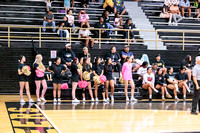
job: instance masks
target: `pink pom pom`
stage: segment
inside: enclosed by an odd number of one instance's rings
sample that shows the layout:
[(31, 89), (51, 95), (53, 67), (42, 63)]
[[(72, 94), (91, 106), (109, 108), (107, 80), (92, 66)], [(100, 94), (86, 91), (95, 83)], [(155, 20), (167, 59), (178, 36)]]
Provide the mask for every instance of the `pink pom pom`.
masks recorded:
[(27, 67), (30, 72), (31, 70), (30, 66), (26, 65), (26, 67)]
[(67, 83), (64, 83), (61, 85), (61, 89), (68, 89), (69, 88)]
[(34, 71), (36, 72), (36, 76), (39, 77), (44, 77), (44, 73), (41, 71), (37, 69)]
[(79, 87), (82, 88), (86, 88), (88, 84), (87, 81), (79, 81), (78, 84)]
[(102, 84), (107, 80), (106, 77), (107, 76), (101, 75), (100, 78)]

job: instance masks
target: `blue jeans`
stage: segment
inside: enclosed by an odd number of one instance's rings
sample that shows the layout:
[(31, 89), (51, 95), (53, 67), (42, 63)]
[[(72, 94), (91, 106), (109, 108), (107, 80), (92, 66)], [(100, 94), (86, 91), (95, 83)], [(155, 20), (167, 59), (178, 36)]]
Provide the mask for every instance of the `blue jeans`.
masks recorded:
[(66, 37), (66, 31), (65, 31), (61, 29), (60, 30), (59, 29), (60, 33), (61, 40), (63, 40), (63, 36)]
[[(109, 29), (113, 29), (113, 27), (110, 23), (106, 23), (108, 28)], [(112, 30), (109, 30), (109, 34), (112, 34)]]
[[(53, 27), (57, 27), (55, 25), (55, 21), (51, 21), (50, 23), (46, 21), (43, 21), (43, 27), (49, 26)], [(46, 30), (46, 28), (43, 28), (42, 31), (45, 32)], [(57, 30), (54, 28), (51, 30), (54, 32)]]
[[(74, 22), (71, 27), (74, 28), (75, 26)], [(69, 24), (71, 24), (70, 22)]]

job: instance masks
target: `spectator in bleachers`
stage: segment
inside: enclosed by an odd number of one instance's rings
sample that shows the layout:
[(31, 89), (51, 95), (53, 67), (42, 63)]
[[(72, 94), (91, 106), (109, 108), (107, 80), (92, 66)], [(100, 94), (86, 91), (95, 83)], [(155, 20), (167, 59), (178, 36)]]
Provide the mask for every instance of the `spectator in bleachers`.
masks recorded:
[(184, 67), (180, 69), (179, 73), (176, 74), (175, 78), (178, 82), (178, 87), (183, 89), (183, 99), (186, 100), (186, 89), (190, 94), (191, 92), (191, 91), (187, 84), (188, 77), (186, 73), (185, 72), (186, 68)]
[[(72, 10), (68, 10), (67, 13), (66, 17), (68, 18), (69, 27), (75, 28), (73, 27), (75, 27), (74, 20), (74, 16), (72, 14)], [(74, 32), (77, 30), (73, 29)]]
[[(103, 17), (100, 17), (99, 20), (99, 22), (95, 23), (95, 24), (94, 28), (101, 29), (107, 29), (108, 28), (106, 23), (104, 21)], [(109, 32), (106, 30), (101, 30), (101, 38), (109, 38)], [(94, 38), (100, 38), (99, 37), (99, 30), (92, 31), (94, 32)], [(96, 42), (98, 42), (98, 39), (97, 40)]]
[(90, 26), (89, 21), (88, 23), (89, 17), (87, 13), (86, 15), (86, 10), (81, 10), (78, 15), (80, 26), (81, 27), (86, 24), (89, 28)]
[(163, 72), (162, 68), (158, 68), (157, 72), (155, 76), (155, 86), (156, 84), (155, 88), (157, 89), (161, 89), (162, 96), (162, 100), (165, 101), (165, 97), (164, 96), (166, 92), (166, 97), (168, 98), (172, 98), (172, 97), (168, 92), (166, 86), (167, 88), (167, 84), (166, 84), (164, 79)]
[[(114, 29), (113, 28), (113, 27), (110, 23), (109, 12), (107, 11), (105, 11), (102, 17), (103, 17), (104, 21), (107, 25), (108, 29)], [(110, 30), (109, 33), (110, 34), (112, 34), (112, 30)]]
[[(129, 39), (131, 40), (128, 40), (128, 31), (125, 31), (124, 34), (124, 38), (127, 40), (124, 42), (131, 41), (129, 42), (133, 41), (135, 44), (136, 41), (134, 37), (134, 32), (133, 31), (129, 31)], [(133, 26), (131, 19), (127, 19), (125, 24), (123, 28), (126, 29), (132, 30), (134, 28), (134, 24)]]
[(185, 9), (187, 9), (189, 14), (189, 17), (191, 17), (191, 11), (190, 4), (189, 0), (181, 0), (179, 4), (181, 8), (182, 16), (184, 18), (185, 18), (184, 13), (185, 15)]
[(124, 4), (124, 0), (113, 0), (114, 2), (114, 13), (117, 14), (115, 13), (120, 13), (120, 15), (123, 15), (126, 11)]
[(113, 0), (105, 0), (103, 7), (104, 9), (110, 13), (113, 13), (114, 9), (114, 4)]
[(193, 63), (192, 65), (192, 59), (190, 55), (187, 55), (185, 59), (182, 60), (181, 64), (181, 68), (185, 67), (186, 69), (186, 71), (185, 71), (188, 76), (188, 85), (190, 89), (191, 86), (191, 82), (192, 84), (191, 80), (192, 74)]
[(171, 25), (172, 17), (172, 13), (170, 13), (168, 12), (169, 8), (169, 7), (164, 5), (161, 12), (160, 17), (163, 18), (169, 18), (169, 20), (168, 24)]
[(168, 69), (168, 73), (165, 75), (167, 84), (167, 88), (171, 89), (172, 90), (173, 90), (175, 98), (175, 100), (179, 100), (179, 98), (177, 96), (177, 92), (179, 92), (178, 83), (179, 82), (175, 79), (175, 75), (173, 73), (173, 68), (171, 67), (169, 68)]
[(63, 36), (66, 37), (67, 31), (68, 33), (67, 29), (65, 29), (63, 28), (69, 27), (68, 19), (65, 15), (63, 18), (63, 21), (60, 23), (59, 34), (61, 38), (61, 40), (63, 40)]
[(152, 100), (152, 90), (154, 90), (157, 94), (158, 92), (157, 88), (156, 90), (154, 86), (155, 82), (155, 76), (153, 72), (152, 73), (152, 68), (150, 67), (147, 68), (147, 73), (143, 75), (142, 88), (144, 89), (148, 89), (149, 93), (149, 102), (153, 101)]
[(65, 12), (67, 12), (69, 10), (70, 6), (70, 0), (64, 0), (64, 4)]
[(143, 62), (141, 62), (141, 61), (137, 59), (133, 59), (133, 64), (132, 62), (133, 68), (132, 72), (133, 70), (133, 72), (137, 72), (138, 70), (141, 66)]
[(173, 25), (175, 26), (179, 25), (176, 23), (179, 23), (182, 19), (182, 17), (180, 13), (179, 8), (177, 5), (172, 5), (170, 8), (170, 13), (172, 13), (172, 16), (174, 23)]
[(128, 50), (130, 50), (128, 45), (126, 45), (125, 44), (124, 49), (121, 53), (122, 59), (122, 64), (123, 64), (125, 60), (129, 55), (129, 57), (133, 57), (134, 60), (134, 58), (133, 53), (130, 51)]
[(49, 11), (51, 8), (51, 4), (52, 4), (51, 0), (45, 0), (46, 6), (46, 11)]
[(86, 25), (84, 25), (81, 27), (86, 29), (80, 29), (79, 32), (79, 38), (84, 38), (86, 39), (81, 39), (82, 42), (85, 43), (85, 47), (88, 47), (89, 42), (90, 43), (90, 47), (93, 48), (94, 42), (94, 38), (93, 40), (91, 36), (90, 38), (90, 35), (91, 33), (89, 29), (86, 28), (90, 28)]
[(157, 69), (158, 67), (157, 63), (153, 63), (152, 66), (152, 71), (155, 75), (157, 73)]
[[(57, 27), (55, 26), (54, 15), (52, 14), (52, 10), (49, 10), (48, 13), (46, 13), (45, 17), (44, 15), (43, 27), (49, 26), (53, 27)], [(57, 30), (54, 28), (51, 30), (54, 32)], [(42, 29), (44, 33), (46, 30), (45, 28)]]
[(143, 75), (147, 73), (148, 62), (146, 61), (144, 61), (139, 69), (138, 68), (137, 74), (139, 74), (140, 80), (143, 81)]
[(123, 18), (118, 14), (120, 13), (116, 13), (114, 19), (114, 28), (124, 29), (123, 28)]
[(82, 5), (85, 9), (87, 7), (88, 9), (89, 5), (89, 0), (82, 0)]
[(156, 59), (154, 63), (156, 63), (158, 67), (163, 68), (163, 75), (165, 75), (167, 71), (167, 70), (165, 66), (165, 62), (161, 59), (161, 55), (159, 54), (158, 53), (155, 57)]
[(86, 57), (87, 58), (91, 58), (91, 54), (88, 52), (88, 48), (87, 47), (83, 47), (83, 52), (79, 54), (79, 58), (81, 63), (83, 62), (83, 58)]
[(71, 66), (71, 63), (76, 56), (75, 57), (75, 53), (71, 50), (71, 44), (69, 43), (64, 46), (67, 47), (63, 50), (62, 51), (60, 55), (62, 62), (62, 64), (66, 64), (67, 66)]
[(119, 53), (116, 52), (116, 47), (112, 46), (110, 49), (110, 52), (106, 54), (106, 58), (111, 58), (112, 59), (112, 63), (114, 67), (114, 70), (118, 72), (122, 71), (121, 70), (121, 66), (122, 68), (120, 61), (121, 63), (121, 59)]

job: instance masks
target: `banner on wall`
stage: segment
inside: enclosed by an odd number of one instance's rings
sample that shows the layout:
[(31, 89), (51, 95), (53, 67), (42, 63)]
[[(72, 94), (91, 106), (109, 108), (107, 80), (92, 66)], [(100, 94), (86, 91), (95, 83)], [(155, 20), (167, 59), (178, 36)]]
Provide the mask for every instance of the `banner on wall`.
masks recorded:
[(55, 50), (51, 50), (50, 53), (50, 58), (53, 59), (57, 58), (57, 51)]

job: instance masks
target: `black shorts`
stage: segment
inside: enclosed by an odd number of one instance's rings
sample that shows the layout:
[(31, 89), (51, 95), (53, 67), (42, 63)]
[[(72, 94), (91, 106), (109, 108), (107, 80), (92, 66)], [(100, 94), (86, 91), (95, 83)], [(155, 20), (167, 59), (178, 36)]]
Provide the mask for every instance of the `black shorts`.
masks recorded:
[(45, 75), (44, 77), (39, 77), (35, 76), (35, 80), (37, 81), (38, 80), (44, 80), (45, 79)]
[(81, 79), (80, 78), (79, 76), (73, 76), (72, 74), (71, 82), (77, 82)]
[(62, 84), (63, 83), (62, 78), (63, 77), (53, 77), (53, 83)]
[(19, 82), (28, 82), (28, 77), (24, 75), (19, 75)]
[(111, 76), (106, 77), (107, 80), (106, 81), (114, 80), (115, 79)]

